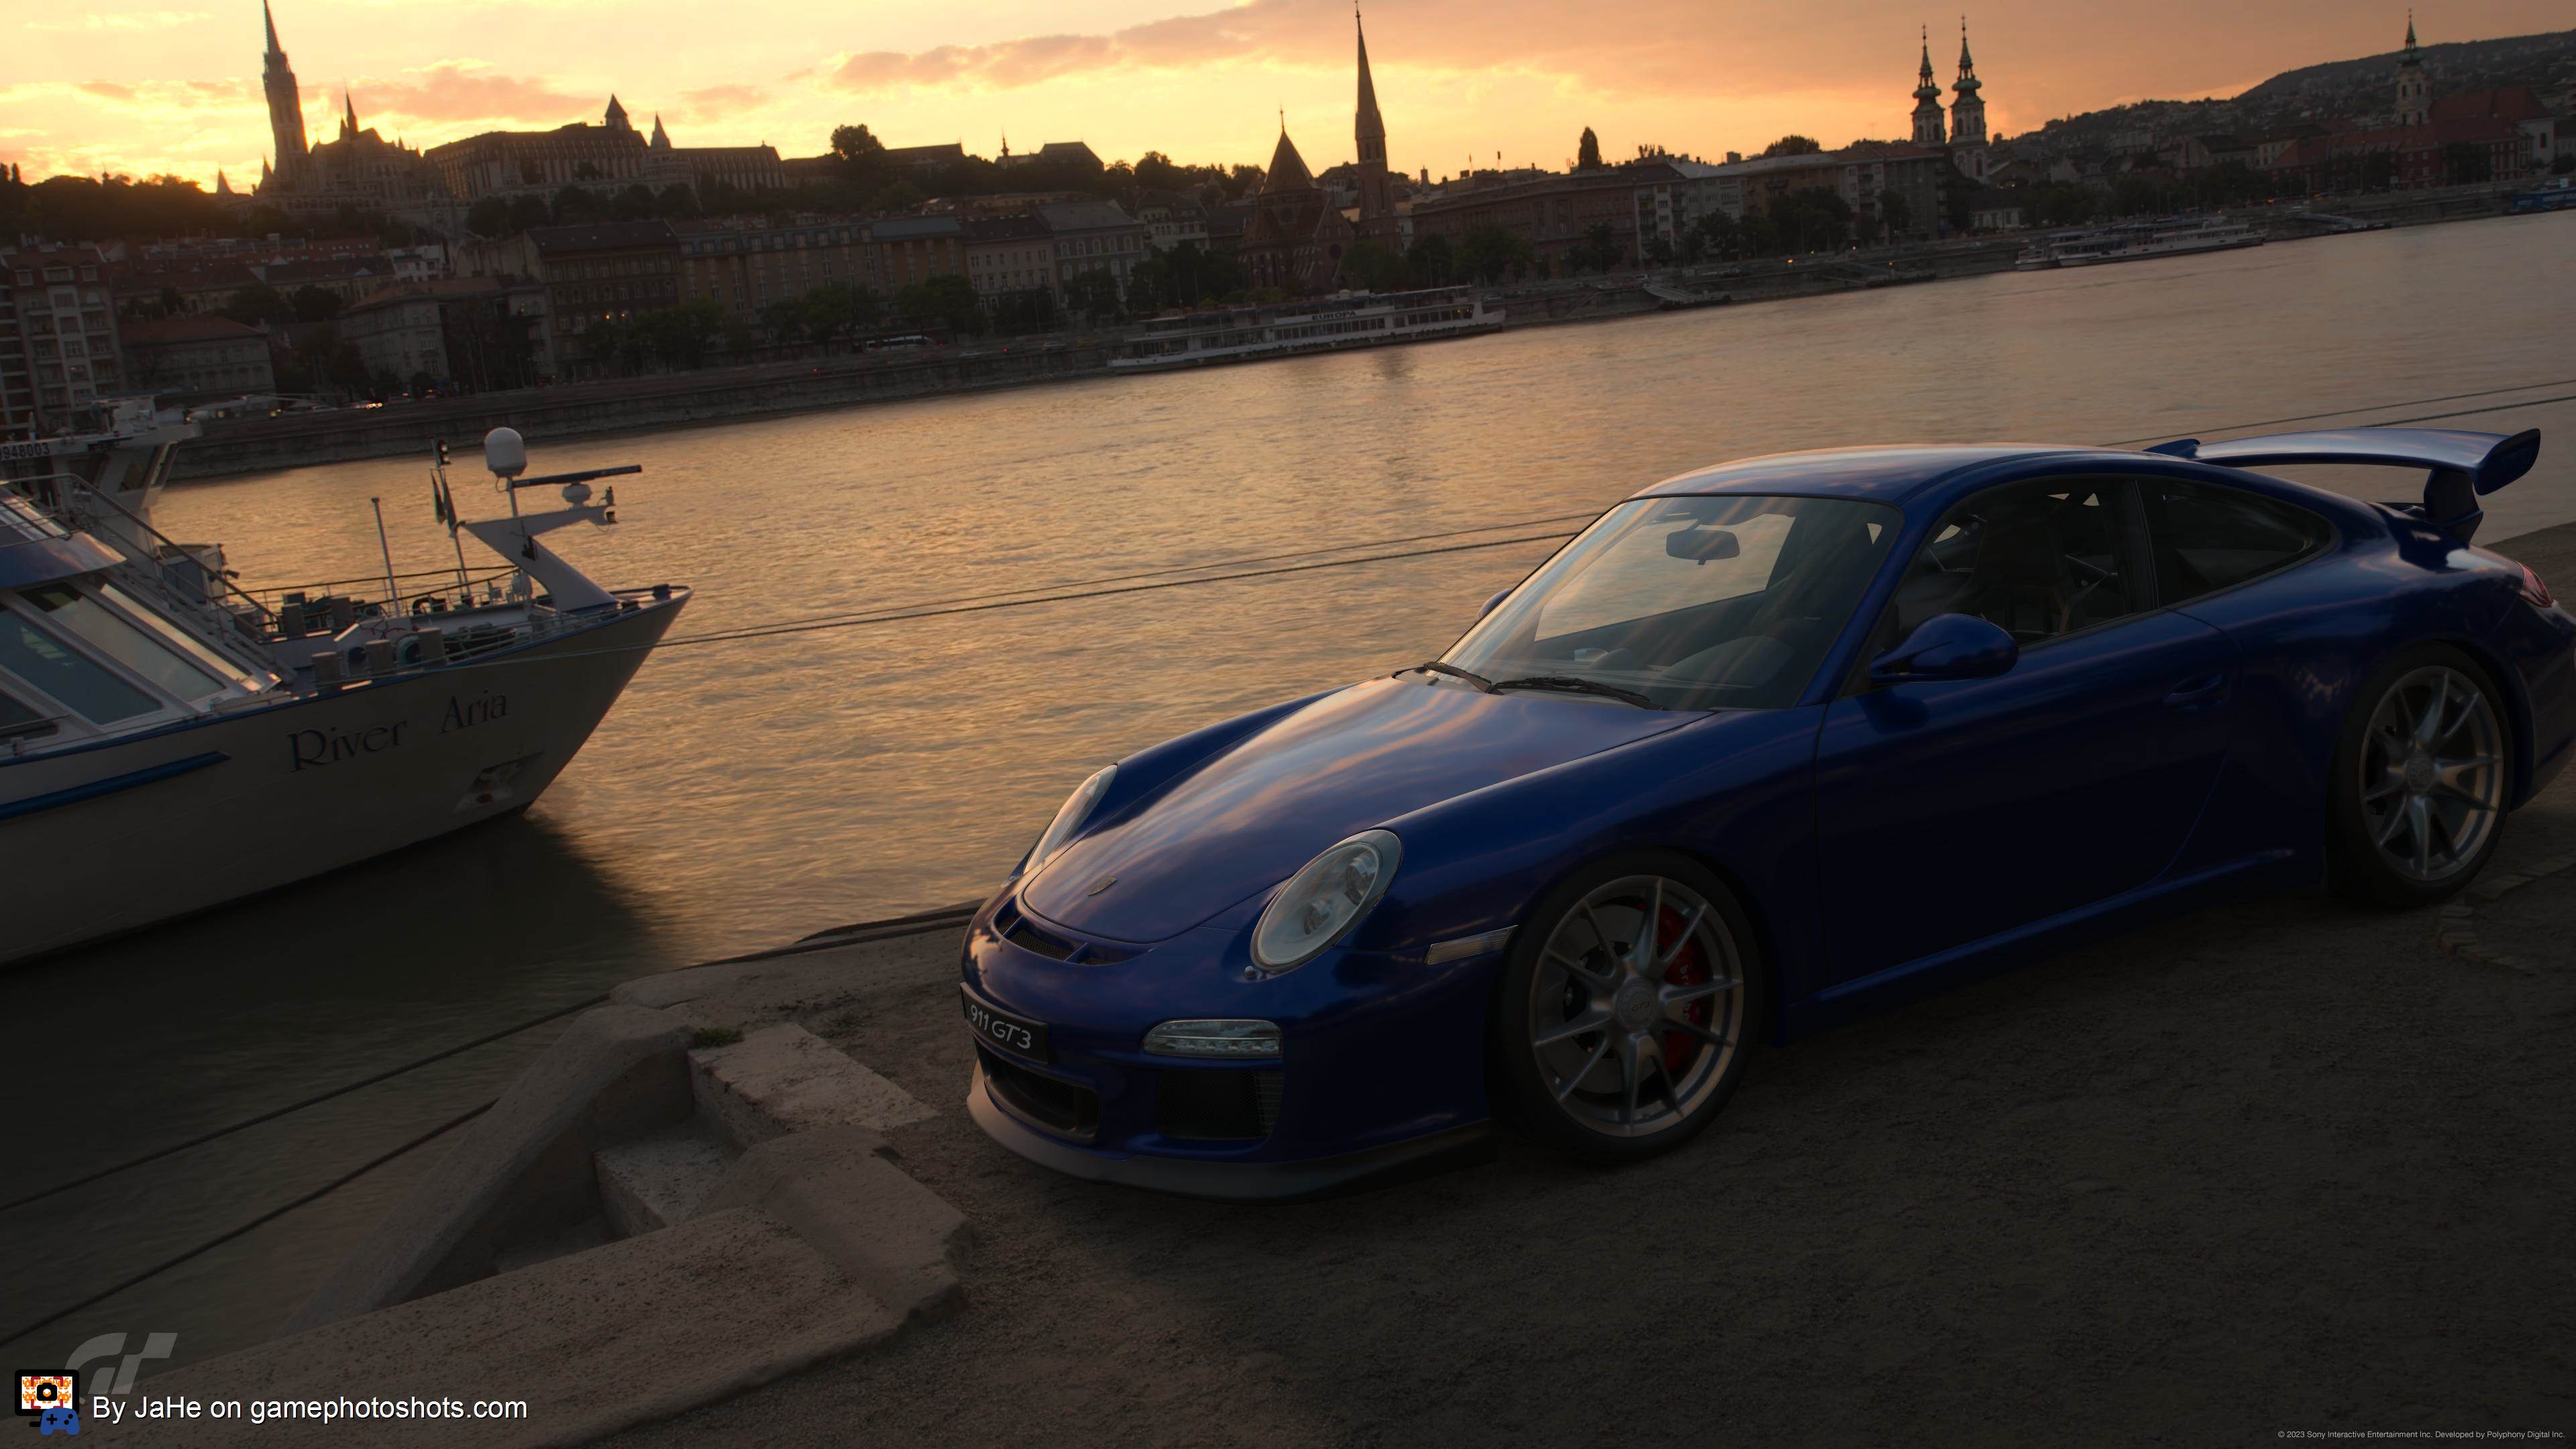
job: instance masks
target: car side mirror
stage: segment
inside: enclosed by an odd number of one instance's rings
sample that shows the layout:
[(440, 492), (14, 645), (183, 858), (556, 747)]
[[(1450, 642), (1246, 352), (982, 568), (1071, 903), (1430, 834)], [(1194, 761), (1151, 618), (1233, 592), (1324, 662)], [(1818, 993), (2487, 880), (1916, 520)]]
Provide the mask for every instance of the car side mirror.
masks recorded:
[(1666, 550), (1669, 557), (1689, 560), (1702, 565), (1710, 561), (1733, 559), (1741, 555), (1740, 543), (1736, 535), (1726, 528), (1694, 526), (1674, 530), (1666, 536)]
[(1885, 684), (1914, 680), (1956, 680), (1990, 678), (2008, 672), (2018, 660), (2019, 646), (2009, 633), (1986, 619), (1948, 612), (1922, 622), (1900, 645), (1872, 660), (1868, 673), (1873, 682)]
[(1498, 591), (1486, 600), (1480, 609), (1478, 615), (1479, 619), (1489, 614), (1514, 591), (1508, 587)]

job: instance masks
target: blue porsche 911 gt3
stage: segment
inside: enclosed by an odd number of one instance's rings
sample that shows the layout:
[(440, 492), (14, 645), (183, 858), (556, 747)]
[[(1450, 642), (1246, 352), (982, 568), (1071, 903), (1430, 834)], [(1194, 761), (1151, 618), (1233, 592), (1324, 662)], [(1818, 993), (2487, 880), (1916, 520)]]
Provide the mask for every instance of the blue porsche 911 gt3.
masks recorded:
[[(2369, 903), (2419, 905), (2460, 889), (2493, 853), (2508, 815), (2565, 764), (2576, 736), (2576, 624), (2527, 568), (2472, 546), (2480, 498), (2531, 468), (2540, 436), (2358, 428), (2126, 451), (2041, 446), (1863, 448), (1758, 458), (1673, 478), (1618, 504), (1506, 594), (1438, 661), (1201, 729), (1120, 761), (1082, 783), (968, 931), (961, 993), (978, 1060), (968, 1104), (983, 1129), (1020, 1155), (1074, 1174), (1220, 1198), (1289, 1198), (1409, 1171), (1477, 1145), (1498, 1112), (1572, 1153), (1613, 1161), (1664, 1152), (1702, 1129), (1735, 1088), (1751, 1040), (1781, 1040), (2224, 893), (2326, 882)], [(2304, 462), (2426, 469), (2421, 503), (2369, 505), (2248, 470)]]

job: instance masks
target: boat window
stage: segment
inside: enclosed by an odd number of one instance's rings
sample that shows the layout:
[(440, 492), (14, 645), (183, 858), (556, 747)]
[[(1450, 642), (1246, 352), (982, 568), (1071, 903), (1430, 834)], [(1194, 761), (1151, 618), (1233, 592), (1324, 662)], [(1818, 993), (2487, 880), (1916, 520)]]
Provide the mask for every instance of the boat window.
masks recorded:
[(0, 740), (46, 735), (55, 732), (57, 725), (48, 715), (4, 690), (0, 690)]
[(238, 665), (144, 606), (113, 584), (99, 583), (97, 587), (100, 595), (123, 610), (128, 617), (220, 677), (246, 688), (256, 689), (261, 682)]
[(229, 683), (68, 585), (52, 584), (21, 591), (21, 597), (46, 615), (48, 620), (181, 698), (194, 700), (223, 690)]
[(31, 620), (8, 609), (0, 609), (0, 667), (93, 722), (105, 724), (156, 712), (162, 704), (41, 629)]

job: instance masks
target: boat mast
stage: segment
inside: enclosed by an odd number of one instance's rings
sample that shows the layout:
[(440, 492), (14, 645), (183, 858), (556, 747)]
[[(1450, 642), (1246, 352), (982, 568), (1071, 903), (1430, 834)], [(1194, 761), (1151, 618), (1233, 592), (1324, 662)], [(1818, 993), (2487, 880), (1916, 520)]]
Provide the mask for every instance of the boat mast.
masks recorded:
[(380, 497), (371, 497), (383, 560), (388, 591), (386, 605), (388, 617), (392, 617), (399, 604), (398, 593), (382, 511)]

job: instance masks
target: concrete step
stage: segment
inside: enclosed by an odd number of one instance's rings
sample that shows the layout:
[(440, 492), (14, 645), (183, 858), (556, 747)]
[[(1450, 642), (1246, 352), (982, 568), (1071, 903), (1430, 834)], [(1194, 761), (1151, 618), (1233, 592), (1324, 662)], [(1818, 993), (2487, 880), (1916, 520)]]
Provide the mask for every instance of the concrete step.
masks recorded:
[(506, 1245), (494, 1253), (493, 1271), (497, 1274), (508, 1273), (600, 1246), (620, 1235), (602, 1216), (595, 1214), (558, 1232)]
[(683, 1129), (603, 1149), (593, 1155), (603, 1214), (612, 1235), (622, 1238), (660, 1230), (693, 1217), (724, 1176), (729, 1159), (713, 1133), (693, 1123)]
[(469, 1436), (478, 1449), (521, 1449), (579, 1444), (681, 1412), (886, 1339), (909, 1320), (952, 1310), (962, 1302), (954, 1261), (972, 1234), (961, 1214), (883, 1157), (883, 1143), (861, 1128), (827, 1128), (780, 1137), (735, 1159), (699, 1211), (672, 1226), (336, 1322), (156, 1376), (153, 1396), (216, 1400), (525, 1400), (525, 1417), (459, 1422), (441, 1417), (349, 1420), (220, 1418), (156, 1427), (152, 1443), (203, 1449), (337, 1449), (350, 1445), (437, 1449)]
[(689, 1053), (692, 1084), (700, 1118), (728, 1147), (741, 1152), (782, 1135), (824, 1127), (859, 1128), (878, 1133), (933, 1117), (934, 1110), (798, 1025), (783, 1023), (756, 1030), (731, 1045), (696, 1049)]

